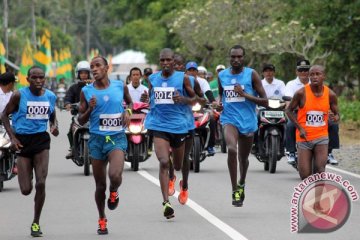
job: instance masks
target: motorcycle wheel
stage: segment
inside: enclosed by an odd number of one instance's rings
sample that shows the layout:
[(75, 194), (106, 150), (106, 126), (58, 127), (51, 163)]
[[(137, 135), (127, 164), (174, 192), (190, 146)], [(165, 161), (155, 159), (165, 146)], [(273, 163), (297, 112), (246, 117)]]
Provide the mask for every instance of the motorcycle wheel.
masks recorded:
[(271, 151), (270, 150), (269, 159), (269, 171), (270, 173), (274, 173), (276, 172), (277, 158), (277, 154), (279, 147), (279, 140), (278, 136), (271, 136), (270, 141), (269, 147)]
[(140, 144), (134, 144), (133, 147), (133, 155), (131, 163), (131, 167), (133, 171), (138, 171), (139, 164), (140, 152)]
[(90, 174), (90, 165), (89, 152), (87, 140), (85, 140), (82, 142), (83, 146), (83, 156), (84, 170), (84, 174), (85, 176), (89, 176)]
[(193, 150), (193, 169), (196, 173), (200, 171), (200, 163), (201, 145), (200, 136), (196, 136), (194, 137)]
[(4, 186), (3, 181), (0, 181), (0, 192), (2, 192)]

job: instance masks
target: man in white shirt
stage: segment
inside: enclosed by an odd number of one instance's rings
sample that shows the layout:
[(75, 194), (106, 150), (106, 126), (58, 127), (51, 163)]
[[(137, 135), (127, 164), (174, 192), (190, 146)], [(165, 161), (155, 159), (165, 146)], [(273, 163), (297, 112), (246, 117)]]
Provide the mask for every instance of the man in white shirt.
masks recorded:
[(135, 67), (130, 70), (129, 79), (130, 77), (130, 82), (127, 86), (129, 90), (129, 93), (132, 99), (132, 101), (133, 103), (138, 102), (147, 102), (148, 100), (148, 88), (141, 84), (140, 82), (142, 75), (142, 73), (140, 69), (136, 67)]
[(14, 74), (10, 72), (6, 72), (0, 75), (0, 115), (1, 115), (6, 106), (9, 101), (14, 89), (16, 79), (15, 78)]
[[(310, 62), (307, 60), (299, 60), (297, 64), (296, 72), (297, 78), (287, 83), (285, 89), (285, 95), (292, 98), (297, 91), (309, 83), (309, 76)], [(296, 164), (296, 145), (295, 134), (296, 130), (295, 126), (291, 121), (287, 122), (286, 130), (285, 147), (289, 154), (288, 159), (288, 163), (292, 165)], [(338, 124), (331, 121), (329, 121), (328, 129), (329, 133), (328, 163), (333, 165), (337, 165), (338, 161), (334, 157), (332, 153), (332, 149), (339, 149), (339, 129)]]
[(285, 83), (281, 80), (275, 78), (275, 66), (272, 64), (265, 64), (263, 67), (263, 73), (264, 79), (262, 79), (262, 84), (267, 96), (267, 98), (280, 99), (284, 96), (285, 92)]

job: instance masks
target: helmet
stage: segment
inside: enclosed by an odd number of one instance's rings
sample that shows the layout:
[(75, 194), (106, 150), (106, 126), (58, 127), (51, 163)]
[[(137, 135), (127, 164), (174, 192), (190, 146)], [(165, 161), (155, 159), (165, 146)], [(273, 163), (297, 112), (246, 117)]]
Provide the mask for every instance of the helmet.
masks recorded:
[(89, 78), (91, 73), (90, 66), (90, 65), (88, 61), (79, 61), (75, 69), (75, 75), (76, 79), (80, 79), (79, 72), (82, 71), (88, 71), (89, 73)]
[(198, 72), (205, 72), (203, 73), (207, 74), (207, 70), (204, 66), (200, 66), (197, 68)]

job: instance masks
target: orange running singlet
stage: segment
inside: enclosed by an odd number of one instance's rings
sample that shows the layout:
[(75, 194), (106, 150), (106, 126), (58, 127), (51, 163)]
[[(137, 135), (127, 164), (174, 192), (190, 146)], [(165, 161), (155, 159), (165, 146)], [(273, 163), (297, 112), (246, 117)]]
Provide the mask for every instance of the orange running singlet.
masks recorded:
[[(329, 87), (325, 86), (321, 97), (316, 97), (311, 90), (310, 86), (309, 84), (305, 86), (305, 103), (303, 108), (299, 108), (297, 116), (297, 119), (300, 125), (305, 129), (306, 133), (306, 138), (309, 142), (310, 141), (317, 139), (328, 136), (328, 113), (330, 108), (329, 97)], [(296, 142), (304, 142), (305, 139), (300, 138), (300, 133), (298, 129), (296, 131)]]

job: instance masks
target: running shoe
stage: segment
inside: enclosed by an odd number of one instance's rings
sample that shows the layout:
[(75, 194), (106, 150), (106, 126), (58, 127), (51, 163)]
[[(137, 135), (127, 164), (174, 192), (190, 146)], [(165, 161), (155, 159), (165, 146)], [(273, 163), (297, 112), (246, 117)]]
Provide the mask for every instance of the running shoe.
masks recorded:
[(180, 184), (179, 182), (180, 188), (180, 194), (178, 195), (178, 199), (179, 203), (183, 205), (186, 204), (186, 203), (188, 199), (188, 189), (183, 189), (183, 180), (180, 180)]
[(118, 206), (119, 200), (118, 192), (116, 191), (112, 192), (111, 190), (110, 195), (108, 199), (108, 207), (110, 210), (114, 210)]
[(34, 237), (40, 237), (42, 236), (42, 232), (40, 228), (40, 225), (36, 223), (32, 223), (31, 228), (31, 236)]
[(332, 165), (338, 165), (338, 162), (335, 158), (331, 152), (330, 154), (329, 152), (328, 157), (327, 163), (330, 163)]
[(164, 217), (167, 217), (165, 218), (170, 219), (174, 217), (175, 215), (174, 216), (174, 211), (169, 201), (166, 201), (162, 203), (163, 205)]
[(236, 207), (240, 207), (243, 206), (243, 202), (245, 198), (245, 189), (244, 191), (245, 185), (243, 185), (237, 184), (237, 190), (233, 191), (232, 196), (232, 205)]
[(175, 173), (172, 179), (169, 178), (168, 189), (168, 194), (169, 196), (173, 196), (175, 192), (175, 184), (176, 180), (176, 176)]
[(108, 234), (107, 223), (107, 219), (105, 218), (99, 218), (98, 223), (99, 226), (98, 227), (97, 233), (100, 235), (104, 235)]

